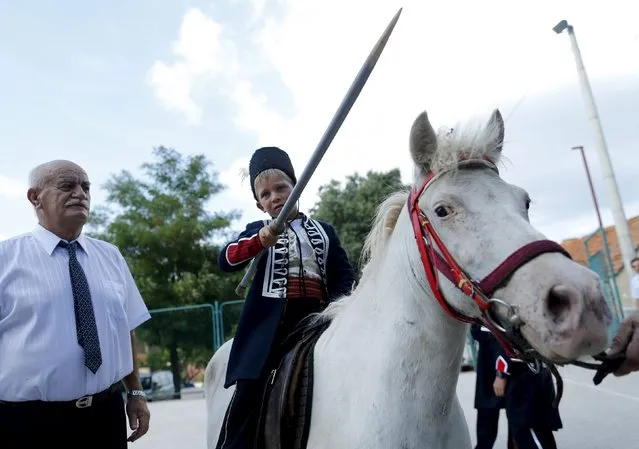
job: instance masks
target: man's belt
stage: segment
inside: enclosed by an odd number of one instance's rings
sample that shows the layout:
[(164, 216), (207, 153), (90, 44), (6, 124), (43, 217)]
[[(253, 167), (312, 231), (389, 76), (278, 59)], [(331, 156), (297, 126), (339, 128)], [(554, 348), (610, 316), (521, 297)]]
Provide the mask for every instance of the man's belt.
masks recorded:
[(76, 408), (80, 409), (84, 408), (88, 408), (110, 397), (111, 395), (119, 390), (120, 382), (112, 385), (107, 389), (92, 395), (86, 395), (77, 399), (66, 401), (43, 401), (39, 400), (19, 401), (4, 401), (0, 400), (0, 405), (4, 405), (20, 407), (39, 408)]

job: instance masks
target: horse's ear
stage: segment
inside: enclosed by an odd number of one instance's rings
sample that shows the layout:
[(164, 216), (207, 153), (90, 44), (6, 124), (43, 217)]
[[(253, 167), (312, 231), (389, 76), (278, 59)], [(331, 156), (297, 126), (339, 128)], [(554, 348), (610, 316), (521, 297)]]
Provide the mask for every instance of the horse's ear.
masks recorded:
[(416, 118), (411, 128), (410, 137), (410, 153), (415, 164), (425, 173), (429, 173), (431, 163), (437, 149), (437, 136), (428, 118), (426, 111), (424, 111)]
[(505, 126), (504, 121), (499, 109), (494, 109), (489, 119), (486, 127), (487, 141), (491, 151), (501, 152), (502, 151), (505, 133)]

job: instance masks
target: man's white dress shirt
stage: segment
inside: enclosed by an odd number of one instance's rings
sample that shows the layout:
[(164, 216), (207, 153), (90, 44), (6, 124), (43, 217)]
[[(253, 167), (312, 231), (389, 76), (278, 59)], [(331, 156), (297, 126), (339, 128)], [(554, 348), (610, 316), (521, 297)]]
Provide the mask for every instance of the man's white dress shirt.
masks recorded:
[(631, 293), (632, 299), (636, 301), (639, 300), (639, 273), (637, 273), (632, 276), (631, 281)]
[(149, 319), (150, 315), (123, 257), (115, 245), (82, 235), (77, 240), (81, 248), (77, 252), (77, 257), (87, 277), (94, 309), (103, 362), (95, 375), (84, 366), (84, 353), (77, 340), (73, 298), (69, 269), (69, 255), (67, 250), (57, 246), (61, 239), (38, 224), (34, 231), (0, 242), (0, 401), (44, 400), (50, 401), (71, 400), (104, 390), (132, 372), (133, 366), (130, 331)]

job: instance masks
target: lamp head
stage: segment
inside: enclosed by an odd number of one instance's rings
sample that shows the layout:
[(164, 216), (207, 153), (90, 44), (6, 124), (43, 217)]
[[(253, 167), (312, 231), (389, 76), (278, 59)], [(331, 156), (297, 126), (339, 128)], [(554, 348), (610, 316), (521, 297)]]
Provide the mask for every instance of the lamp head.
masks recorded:
[(553, 27), (553, 31), (559, 34), (565, 30), (567, 27), (568, 29), (568, 22), (565, 20), (563, 20)]

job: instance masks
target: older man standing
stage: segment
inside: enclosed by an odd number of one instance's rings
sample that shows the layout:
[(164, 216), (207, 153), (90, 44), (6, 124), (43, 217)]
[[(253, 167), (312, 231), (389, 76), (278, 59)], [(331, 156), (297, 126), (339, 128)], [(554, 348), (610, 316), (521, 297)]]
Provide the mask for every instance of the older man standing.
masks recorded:
[[(27, 196), (38, 217), (38, 223), (33, 231), (0, 243), (0, 447), (7, 448), (39, 447), (43, 442), (50, 446), (116, 449), (127, 447), (126, 414), (133, 432), (127, 441), (134, 441), (147, 432), (150, 416), (139, 380), (136, 358), (134, 329), (151, 317), (123, 257), (114, 245), (81, 234), (90, 210), (89, 178), (82, 168), (70, 161), (51, 161), (35, 168), (30, 175)], [(122, 380), (127, 390), (126, 408), (119, 387)]]

